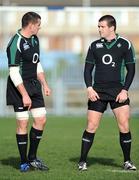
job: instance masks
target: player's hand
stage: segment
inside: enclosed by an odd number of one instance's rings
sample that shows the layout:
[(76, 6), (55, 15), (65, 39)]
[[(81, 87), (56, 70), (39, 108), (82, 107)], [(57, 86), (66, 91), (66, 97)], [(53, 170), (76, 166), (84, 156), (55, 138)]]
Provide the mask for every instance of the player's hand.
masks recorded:
[(116, 102), (123, 103), (127, 100), (128, 96), (128, 91), (127, 91), (123, 89), (124, 90), (120, 90), (122, 91), (117, 95), (116, 100)]
[(23, 101), (23, 105), (24, 107), (28, 107), (28, 109), (29, 111), (32, 105), (32, 102), (29, 96), (30, 95), (23, 95), (22, 99)]
[(44, 85), (43, 88), (44, 93), (46, 96), (50, 96), (51, 92), (50, 88), (46, 85)]
[(99, 96), (98, 94), (92, 87), (88, 87), (87, 90), (88, 99), (90, 99), (92, 101), (96, 101), (101, 98)]

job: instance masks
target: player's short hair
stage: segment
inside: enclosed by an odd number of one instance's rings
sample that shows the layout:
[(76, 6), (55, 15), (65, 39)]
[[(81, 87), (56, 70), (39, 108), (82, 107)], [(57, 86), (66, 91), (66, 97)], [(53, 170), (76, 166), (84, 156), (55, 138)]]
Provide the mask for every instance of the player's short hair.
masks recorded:
[(114, 26), (114, 31), (116, 31), (116, 22), (115, 18), (111, 15), (106, 15), (102, 16), (99, 20), (99, 22), (104, 21), (106, 21), (109, 28), (110, 27)]
[(38, 19), (41, 19), (41, 16), (38, 14), (34, 12), (28, 12), (24, 14), (22, 18), (22, 28), (26, 27), (26, 25), (27, 27), (30, 22), (34, 24), (37, 23)]

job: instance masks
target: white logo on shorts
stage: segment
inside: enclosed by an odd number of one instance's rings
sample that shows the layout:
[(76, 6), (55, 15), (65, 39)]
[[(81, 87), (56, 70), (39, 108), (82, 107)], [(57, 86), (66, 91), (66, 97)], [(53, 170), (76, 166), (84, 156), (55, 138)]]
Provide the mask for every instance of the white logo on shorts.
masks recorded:
[(18, 107), (19, 110), (22, 110), (24, 108), (22, 107)]

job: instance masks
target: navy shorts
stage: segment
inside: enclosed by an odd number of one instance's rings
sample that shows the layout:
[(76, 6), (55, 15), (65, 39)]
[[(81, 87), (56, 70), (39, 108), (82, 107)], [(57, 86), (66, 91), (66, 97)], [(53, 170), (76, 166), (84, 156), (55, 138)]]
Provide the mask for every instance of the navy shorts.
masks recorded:
[[(31, 99), (32, 103), (31, 109), (32, 108), (36, 108), (45, 107), (44, 100), (43, 96), (40, 82), (36, 79), (31, 79), (27, 80), (24, 80), (23, 82), (26, 89)], [(7, 97), (6, 95), (7, 101), (7, 105), (13, 105), (15, 113), (16, 112), (20, 112), (28, 110), (28, 107), (23, 107), (22, 97), (18, 90), (17, 89), (12, 82), (10, 78), (8, 78), (7, 89)]]
[(129, 105), (130, 103), (129, 97), (125, 102), (121, 103), (115, 101), (117, 96), (120, 92), (122, 88), (121, 87), (119, 88), (109, 88), (105, 89), (101, 88), (97, 89), (99, 88), (94, 88), (94, 89), (98, 94), (100, 98), (101, 99), (97, 99), (99, 100), (92, 102), (94, 101), (88, 100), (88, 110), (92, 110), (103, 113), (107, 108), (108, 102), (110, 105), (111, 109), (114, 109), (125, 105)]

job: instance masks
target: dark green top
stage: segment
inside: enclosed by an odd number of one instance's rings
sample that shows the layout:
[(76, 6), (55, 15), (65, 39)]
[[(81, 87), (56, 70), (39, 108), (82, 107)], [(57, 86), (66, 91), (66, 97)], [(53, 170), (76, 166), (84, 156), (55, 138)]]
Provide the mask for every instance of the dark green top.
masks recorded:
[(11, 39), (7, 47), (7, 51), (8, 63), (9, 67), (14, 66), (19, 66), (20, 68), (20, 73), (23, 79), (37, 78), (37, 64), (40, 60), (39, 59), (39, 41), (36, 35), (31, 36), (30, 38), (26, 38), (21, 35), (19, 30)]
[(93, 42), (89, 47), (86, 59), (86, 63), (94, 64), (95, 68), (94, 77), (94, 86), (101, 87), (111, 87), (116, 86), (122, 84), (124, 84), (125, 78), (125, 71), (124, 73), (125, 66), (126, 64), (135, 63), (135, 55), (133, 47), (131, 43), (126, 39), (117, 35), (117, 37), (110, 42), (109, 42), (103, 38), (100, 39)]

